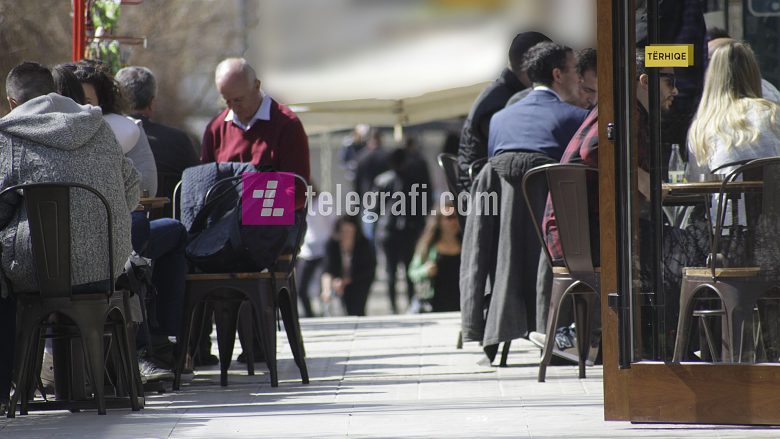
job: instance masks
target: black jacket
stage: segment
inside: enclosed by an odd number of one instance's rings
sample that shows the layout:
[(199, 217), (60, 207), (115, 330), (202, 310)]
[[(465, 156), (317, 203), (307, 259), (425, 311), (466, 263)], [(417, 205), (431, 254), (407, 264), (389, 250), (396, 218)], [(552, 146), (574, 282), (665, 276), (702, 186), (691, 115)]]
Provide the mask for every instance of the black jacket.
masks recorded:
[[(189, 136), (183, 131), (156, 123), (143, 116), (137, 116), (143, 121), (143, 128), (148, 138), (155, 162), (158, 176), (158, 196), (172, 198), (174, 187), (182, 177), (183, 170), (189, 167), (199, 165), (199, 160)], [(171, 205), (165, 208), (168, 213)]]
[(459, 185), (461, 191), (470, 191), (468, 172), (469, 166), (475, 161), (481, 158), (487, 157), (487, 148), (490, 120), (495, 113), (504, 108), (510, 97), (525, 88), (514, 73), (506, 67), (499, 77), (484, 90), (476, 100), (464, 124), (461, 134), (458, 153), (459, 175)]

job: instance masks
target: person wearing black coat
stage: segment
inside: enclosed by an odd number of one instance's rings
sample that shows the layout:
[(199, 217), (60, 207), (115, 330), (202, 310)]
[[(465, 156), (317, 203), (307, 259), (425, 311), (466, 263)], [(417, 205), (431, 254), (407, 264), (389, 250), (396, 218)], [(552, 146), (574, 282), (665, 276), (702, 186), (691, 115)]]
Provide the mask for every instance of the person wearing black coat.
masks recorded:
[(504, 108), (510, 97), (531, 85), (527, 78), (523, 81), (519, 78), (526, 76), (521, 73), (522, 56), (533, 46), (544, 41), (552, 41), (546, 36), (537, 32), (524, 32), (518, 34), (512, 42), (509, 52), (509, 59), (510, 67), (504, 69), (499, 77), (484, 90), (475, 101), (462, 128), (458, 153), (459, 181), (460, 191), (470, 191), (471, 183), (468, 174), (469, 166), (477, 160), (487, 157), (487, 145), (489, 133), (490, 119), (498, 111)]
[(323, 301), (328, 302), (335, 295), (341, 297), (348, 315), (361, 316), (365, 315), (365, 308), (369, 292), (375, 276), (376, 261), (374, 252), (370, 243), (362, 233), (359, 221), (357, 216), (346, 216), (339, 219), (336, 224), (333, 236), (326, 246), (325, 267), (322, 282)]

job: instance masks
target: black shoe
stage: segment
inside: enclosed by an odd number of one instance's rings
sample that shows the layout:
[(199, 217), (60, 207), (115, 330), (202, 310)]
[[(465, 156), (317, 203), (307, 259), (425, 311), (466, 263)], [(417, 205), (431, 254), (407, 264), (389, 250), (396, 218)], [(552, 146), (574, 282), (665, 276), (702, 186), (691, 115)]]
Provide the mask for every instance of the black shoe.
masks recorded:
[(193, 362), (195, 367), (204, 366), (213, 366), (219, 364), (219, 358), (211, 353), (205, 355), (199, 354), (195, 356)]
[[(255, 363), (260, 362), (265, 362), (265, 358), (262, 350), (254, 350), (254, 361)], [(237, 360), (240, 363), (246, 364), (246, 356), (245, 352), (242, 352), (242, 353), (238, 355)]]

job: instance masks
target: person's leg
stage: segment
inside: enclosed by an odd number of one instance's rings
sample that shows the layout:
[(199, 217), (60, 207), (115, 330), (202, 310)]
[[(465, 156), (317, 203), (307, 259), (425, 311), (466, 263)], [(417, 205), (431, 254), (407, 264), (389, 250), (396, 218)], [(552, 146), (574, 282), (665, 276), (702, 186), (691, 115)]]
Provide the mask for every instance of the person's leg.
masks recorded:
[(413, 235), (406, 240), (402, 242), (402, 252), (401, 256), (403, 264), (404, 276), (406, 281), (408, 301), (410, 305), (416, 294), (414, 284), (410, 278), (408, 270), (414, 255), (417, 239), (417, 235)]
[(314, 315), (311, 303), (311, 293), (310, 295), (311, 286), (318, 264), (318, 259), (307, 260), (299, 259), (296, 266), (298, 266), (296, 279), (298, 294), (299, 298), (304, 309), (304, 317), (313, 317)]
[(132, 223), (131, 228), (131, 237), (132, 247), (135, 252), (139, 254), (143, 254), (148, 244), (150, 237), (150, 222), (146, 216), (145, 212), (136, 211), (131, 214)]
[(536, 324), (537, 332), (545, 332), (547, 327), (547, 319), (549, 311), (552, 289), (552, 271), (550, 267), (544, 250), (542, 250), (539, 257), (536, 288), (537, 295), (536, 300)]
[(165, 336), (176, 335), (180, 327), (181, 323), (185, 290), (185, 279), (188, 269), (185, 254), (187, 235), (186, 229), (179, 221), (167, 218), (150, 221), (150, 239), (146, 250), (142, 255), (153, 260), (153, 272), (152, 281), (157, 291), (156, 307), (158, 327), (152, 332)]
[(392, 309), (394, 314), (398, 314), (398, 306), (396, 301), (397, 297), (396, 288), (396, 283), (397, 269), (400, 262), (400, 254), (401, 252), (399, 246), (400, 243), (392, 240), (382, 243), (383, 252), (385, 256), (385, 269), (388, 294)]
[(0, 405), (9, 402), (11, 384), (13, 377), (13, 373), (15, 357), (16, 319), (16, 302), (12, 298), (0, 299)]

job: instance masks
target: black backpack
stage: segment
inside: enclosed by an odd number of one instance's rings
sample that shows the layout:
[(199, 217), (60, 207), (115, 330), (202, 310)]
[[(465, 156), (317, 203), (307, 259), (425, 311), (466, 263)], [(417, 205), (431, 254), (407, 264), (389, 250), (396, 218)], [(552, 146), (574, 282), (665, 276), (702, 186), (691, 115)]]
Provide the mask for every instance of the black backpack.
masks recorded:
[(206, 202), (196, 216), (190, 229), (189, 239), (185, 252), (188, 260), (202, 272), (211, 273), (242, 272), (255, 272), (272, 267), (282, 251), (292, 226), (268, 225), (259, 226), (242, 224), (241, 193), (241, 175), (221, 180), (215, 184), (207, 198)]

